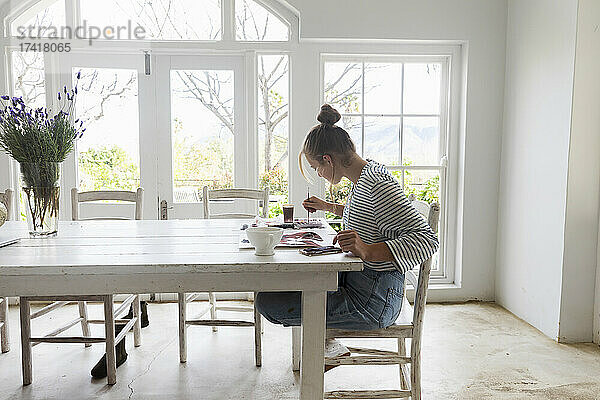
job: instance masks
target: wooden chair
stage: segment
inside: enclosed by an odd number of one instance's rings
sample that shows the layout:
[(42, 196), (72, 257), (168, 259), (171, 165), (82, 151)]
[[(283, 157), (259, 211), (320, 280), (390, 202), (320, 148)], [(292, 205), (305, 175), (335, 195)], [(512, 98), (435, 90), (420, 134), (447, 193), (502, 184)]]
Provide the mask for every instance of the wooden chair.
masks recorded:
[[(8, 299), (5, 297), (0, 297), (0, 348), (2, 353), (7, 353), (10, 349), (10, 341), (8, 327), (9, 327), (8, 316)], [(11, 189), (6, 189), (4, 193), (0, 193), (0, 203), (4, 204), (8, 212), (7, 220), (11, 220), (11, 211), (13, 192)]]
[[(127, 295), (126, 299), (116, 308), (113, 301), (114, 294), (104, 295), (43, 296), (34, 296), (20, 297), (20, 307), (23, 374), (23, 384), (28, 386), (32, 381), (31, 348), (40, 343), (84, 343), (87, 348), (93, 343), (105, 343), (107, 358), (107, 376), (108, 384), (116, 384), (116, 368), (115, 345), (119, 343), (132, 328), (134, 332), (134, 347), (141, 346), (140, 300), (138, 294)], [(138, 188), (136, 192), (126, 191), (98, 191), (80, 192), (74, 187), (71, 192), (72, 210), (72, 221), (82, 220), (79, 216), (79, 203), (86, 202), (108, 200), (135, 203), (135, 220), (142, 220), (143, 194), (143, 188)], [(31, 337), (31, 321), (73, 302), (78, 302), (79, 317), (41, 337)], [(96, 320), (88, 320), (87, 301), (101, 301), (104, 306), (104, 319)], [(92, 337), (89, 324), (105, 324), (105, 337)], [(80, 323), (84, 336), (57, 336), (61, 333)], [(30, 301), (52, 302), (34, 313), (30, 311)], [(123, 314), (127, 313), (131, 304), (133, 304), (133, 319), (119, 319)], [(115, 323), (121, 323), (126, 324), (125, 328), (115, 337)], [(106, 220), (125, 219), (127, 218), (92, 218), (96, 220)]]
[[(396, 339), (398, 344), (397, 352), (369, 348), (353, 347), (347, 347), (353, 355), (326, 358), (325, 364), (333, 366), (342, 365), (399, 365), (400, 390), (331, 391), (325, 393), (324, 399), (348, 399), (353, 398), (370, 399), (393, 398), (409, 398), (413, 400), (421, 400), (421, 349), (424, 313), (432, 260), (433, 256), (420, 265), (418, 278), (412, 270), (405, 273), (405, 278), (416, 288), (414, 306), (414, 310), (404, 296), (402, 308), (399, 317), (393, 325), (387, 328), (365, 331), (338, 329), (327, 329), (327, 338), (385, 338)], [(418, 211), (428, 218), (429, 225), (437, 234), (440, 208), (438, 203), (429, 204), (412, 198), (412, 203)], [(410, 356), (406, 351), (406, 339), (411, 339)]]
[[(261, 335), (262, 329), (261, 316), (253, 306), (221, 306), (217, 304), (215, 293), (209, 291), (209, 305), (202, 310), (193, 319), (186, 319), (186, 305), (198, 297), (200, 293), (178, 293), (179, 313), (179, 330), (180, 362), (185, 363), (187, 359), (186, 331), (188, 325), (195, 325), (212, 326), (215, 333), (218, 326), (255, 326), (255, 360), (256, 366), (261, 366), (262, 361), (261, 346)], [(258, 214), (236, 213), (225, 213), (219, 214), (211, 213), (210, 206), (210, 200), (231, 200), (242, 199), (257, 200), (256, 212), (260, 201), (263, 204), (261, 216), (265, 219), (268, 215), (269, 189), (262, 190), (248, 189), (231, 189), (209, 190), (206, 185), (203, 189), (204, 219), (216, 219), (235, 218), (244, 219), (253, 218)], [(227, 311), (250, 312), (254, 313), (254, 321), (232, 320), (221, 320), (217, 318), (217, 310)], [(208, 312), (210, 312), (210, 319), (200, 319)]]

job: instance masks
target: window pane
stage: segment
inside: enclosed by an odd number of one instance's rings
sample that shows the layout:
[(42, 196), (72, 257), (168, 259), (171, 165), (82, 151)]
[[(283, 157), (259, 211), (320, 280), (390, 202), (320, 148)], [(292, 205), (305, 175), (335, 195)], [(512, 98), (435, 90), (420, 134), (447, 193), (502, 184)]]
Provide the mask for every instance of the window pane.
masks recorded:
[(64, 1), (57, 1), (46, 7), (38, 11), (40, 5), (38, 4), (33, 6), (28, 10), (24, 12), (11, 23), (11, 30), (12, 36), (38, 37), (61, 37), (61, 27), (65, 26), (66, 22)]
[[(12, 78), (12, 87), (14, 95), (18, 97), (22, 97), (26, 105), (33, 108), (44, 107), (46, 103), (45, 94), (45, 81), (43, 53), (39, 52), (22, 52), (14, 51), (11, 53), (12, 59), (11, 64)], [(20, 220), (26, 220), (25, 211), (25, 196), (22, 190), (19, 189), (20, 211)], [(18, 188), (21, 188), (21, 183)]]
[[(415, 194), (415, 199), (431, 203), (435, 202), (440, 203), (440, 176), (438, 170), (406, 170), (404, 173), (404, 191), (407, 196), (411, 194)], [(439, 271), (440, 267), (439, 258), (439, 251), (433, 256), (432, 265), (432, 270)], [(444, 204), (440, 204), (442, 208), (446, 206)], [(440, 237), (440, 233), (438, 232), (438, 240)]]
[(440, 96), (441, 74), (441, 64), (406, 63), (404, 67), (404, 114), (440, 114)]
[(26, 105), (33, 108), (43, 107), (46, 103), (45, 90), (44, 57), (42, 52), (22, 52), (12, 51), (12, 78), (14, 95), (18, 97), (22, 96)]
[(137, 71), (128, 69), (82, 68), (73, 68), (73, 77), (80, 71), (79, 92), (76, 103), (76, 115), (83, 123), (87, 130), (77, 144), (79, 185), (79, 190), (134, 190), (140, 185), (139, 124), (138, 90)]
[(282, 205), (288, 202), (288, 163), (289, 156), (288, 152), (289, 130), (289, 65), (288, 56), (282, 55), (260, 55), (258, 59), (258, 76), (257, 83), (259, 159), (259, 188), (269, 187), (271, 201), (269, 205), (270, 216), (274, 217), (282, 213)]
[(440, 136), (439, 117), (404, 117), (403, 142), (403, 165), (419, 165), (423, 166), (430, 165), (439, 165), (440, 161), (439, 147), (440, 143)]
[(235, 0), (235, 9), (236, 39), (244, 41), (285, 41), (289, 40), (289, 29), (287, 25), (281, 21), (278, 17), (267, 10), (261, 5), (252, 0)]
[(409, 169), (404, 172), (404, 191), (406, 195), (414, 194), (416, 199), (428, 202), (428, 203), (439, 202), (440, 190), (439, 186), (440, 178), (438, 170), (413, 170)]
[(362, 117), (355, 117), (351, 116), (343, 115), (341, 120), (336, 124), (346, 130), (349, 134), (356, 147), (357, 153), (362, 156)]
[(222, 32), (221, 25), (221, 0), (155, 0), (151, 1), (139, 0), (81, 0), (81, 19), (87, 21), (87, 26), (95, 26), (101, 28), (114, 27), (114, 39), (130, 39), (135, 36), (130, 37), (126, 28), (120, 34), (118, 28), (128, 26), (130, 22), (134, 30), (137, 25), (145, 30), (144, 39), (173, 40), (220, 40)]
[(334, 62), (326, 62), (324, 66), (324, 96), (325, 102), (331, 105), (341, 113), (358, 113), (362, 112), (361, 102), (362, 102), (362, 63)]
[(401, 93), (402, 87), (401, 83), (402, 75), (402, 64), (398, 63), (365, 63), (365, 113), (370, 114), (401, 114)]
[(372, 159), (384, 165), (399, 165), (399, 141), (400, 117), (365, 117), (365, 152), (364, 156), (369, 159)]
[(234, 72), (229, 70), (172, 70), (171, 75), (171, 131), (173, 147), (173, 184), (174, 202), (201, 202), (202, 187), (207, 185), (212, 189), (233, 187), (234, 127)]

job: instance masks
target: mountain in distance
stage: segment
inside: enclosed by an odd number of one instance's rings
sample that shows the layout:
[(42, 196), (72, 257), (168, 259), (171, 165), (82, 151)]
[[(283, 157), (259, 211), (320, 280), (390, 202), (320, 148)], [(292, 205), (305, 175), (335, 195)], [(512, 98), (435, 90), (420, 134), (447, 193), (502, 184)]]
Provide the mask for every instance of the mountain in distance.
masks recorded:
[[(439, 129), (433, 126), (421, 127), (414, 125), (406, 125), (404, 131), (403, 145), (405, 158), (411, 159), (413, 165), (438, 165), (439, 139)], [(398, 164), (398, 159), (399, 142), (398, 135), (398, 126), (389, 125), (374, 124), (370, 126), (365, 126), (365, 156), (385, 164)]]

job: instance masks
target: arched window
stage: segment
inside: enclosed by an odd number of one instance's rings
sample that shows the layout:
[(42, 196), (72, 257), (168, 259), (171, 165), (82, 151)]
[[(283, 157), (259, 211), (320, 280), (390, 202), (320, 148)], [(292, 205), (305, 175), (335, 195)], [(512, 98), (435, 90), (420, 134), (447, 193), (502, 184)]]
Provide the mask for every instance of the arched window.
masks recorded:
[[(90, 29), (99, 28), (103, 34), (96, 39), (132, 40), (131, 29), (139, 27), (144, 34), (134, 39), (180, 41), (218, 41), (222, 40), (286, 42), (293, 37), (291, 30), (294, 24), (281, 15), (281, 5), (274, 5), (269, 7), (254, 0), (73, 0), (43, 0), (26, 3), (13, 13), (9, 27), (10, 36), (51, 37), (68, 37), (68, 33), (63, 32), (61, 28), (71, 23), (75, 26), (85, 28), (78, 32), (81, 38), (92, 34)], [(231, 9), (234, 13), (234, 19), (228, 18)], [(71, 15), (74, 21), (67, 21), (66, 15)], [(104, 28), (112, 28), (105, 32)]]
[(289, 25), (273, 13), (269, 11), (263, 6), (253, 0), (235, 0), (235, 19), (236, 39), (243, 41), (285, 41), (289, 40)]
[(49, 37), (56, 31), (50, 28), (55, 29), (66, 25), (65, 4), (63, 0), (46, 0), (44, 1), (36, 2), (18, 13), (16, 17), (10, 22), (10, 33), (15, 36)]
[(131, 23), (144, 29), (146, 39), (157, 40), (220, 40), (222, 36), (221, 0), (156, 0), (152, 1), (138, 0), (80, 0), (81, 14), (81, 20), (90, 25), (102, 27), (110, 26), (119, 27), (124, 27)]

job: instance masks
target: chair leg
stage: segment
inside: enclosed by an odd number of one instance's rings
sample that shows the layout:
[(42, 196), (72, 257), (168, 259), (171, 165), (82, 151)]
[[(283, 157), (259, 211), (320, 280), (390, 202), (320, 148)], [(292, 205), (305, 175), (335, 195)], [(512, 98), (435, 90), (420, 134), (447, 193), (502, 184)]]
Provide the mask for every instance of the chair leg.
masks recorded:
[(301, 347), (301, 326), (293, 326), (292, 329), (292, 371), (300, 371)]
[[(214, 320), (217, 318), (216, 313), (216, 306), (217, 308), (215, 294), (214, 292), (209, 292), (209, 301), (211, 305), (211, 311), (210, 309), (211, 319)], [(216, 326), (213, 326), (212, 329), (213, 332), (217, 332), (217, 330), (218, 330)]]
[(141, 344), (141, 323), (140, 300), (140, 294), (136, 294), (133, 303), (133, 315), (136, 320), (133, 328), (134, 334), (134, 347), (139, 347)]
[(1, 352), (4, 353), (8, 352), (10, 349), (9, 336), (9, 332), (8, 325), (9, 327), (8, 314), (8, 300), (6, 297), (1, 299), (3, 301), (0, 305), (0, 322), (4, 322), (0, 330), (0, 344)]
[[(399, 367), (400, 385), (401, 389), (404, 390), (408, 390), (410, 386), (404, 373), (405, 364), (399, 364), (398, 367)], [(406, 339), (404, 338), (398, 338), (398, 355), (401, 356), (406, 356)]]
[(186, 332), (187, 328), (186, 319), (186, 293), (178, 293), (179, 320), (179, 348), (180, 362), (185, 363), (187, 359), (187, 355)]
[[(87, 307), (87, 303), (84, 301), (78, 301), (78, 305), (79, 313), (80, 317), (82, 318), (81, 323), (82, 332), (84, 337), (90, 337), (91, 335), (88, 319)], [(91, 343), (85, 343), (85, 347), (91, 347)]]
[(421, 381), (421, 365), (420, 354), (416, 354), (411, 350), (411, 400), (421, 400), (421, 389), (420, 385)]
[(116, 382), (116, 361), (115, 338), (115, 325), (113, 303), (113, 295), (105, 295), (103, 300), (104, 306), (105, 335), (106, 341), (106, 354), (107, 376), (107, 383), (113, 386)]
[(254, 317), (255, 339), (255, 362), (257, 367), (260, 367), (262, 364), (262, 316), (254, 306)]
[(22, 364), (22, 373), (23, 385), (28, 385), (32, 383), (32, 358), (31, 343), (30, 339), (31, 335), (31, 318), (30, 320), (31, 313), (29, 300), (22, 297), (20, 299), (20, 311), (21, 333)]

